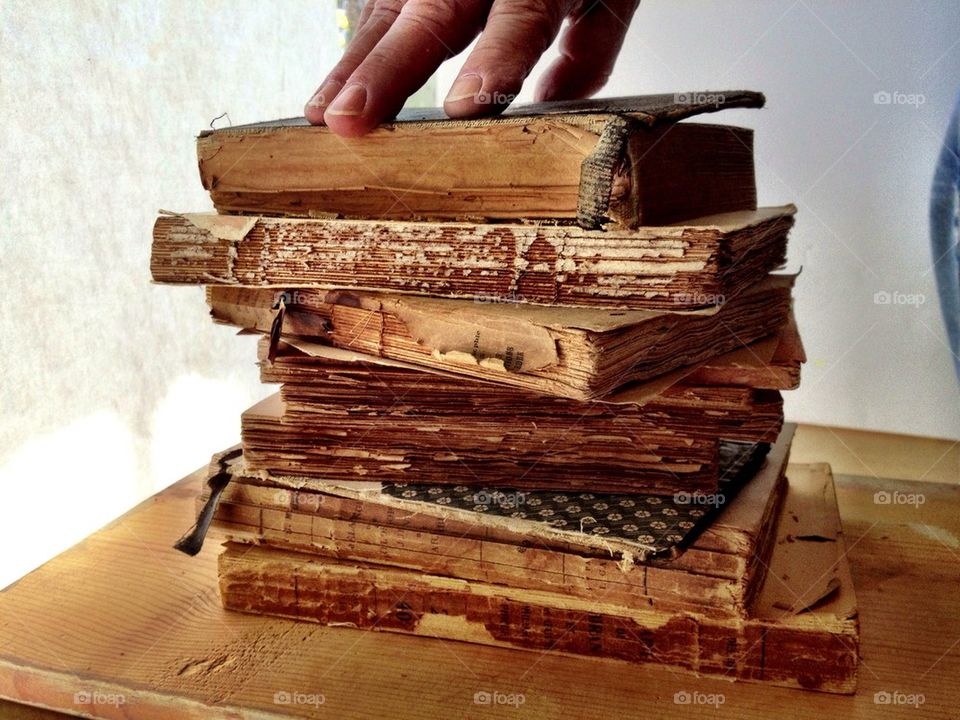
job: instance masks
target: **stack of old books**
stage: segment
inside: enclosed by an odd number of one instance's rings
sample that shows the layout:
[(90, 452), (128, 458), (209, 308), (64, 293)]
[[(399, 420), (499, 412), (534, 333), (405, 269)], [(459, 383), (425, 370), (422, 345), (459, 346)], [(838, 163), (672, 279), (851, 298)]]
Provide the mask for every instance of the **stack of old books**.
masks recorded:
[(281, 391), (242, 414), (242, 445), (214, 455), (199, 503), (200, 519), (178, 546), (195, 553), (211, 520), (228, 534), (219, 567), (223, 604), (233, 610), (487, 644), (656, 663), (724, 677), (837, 692), (852, 692), (859, 658), (856, 609), (830, 475), (823, 466), (786, 469), (793, 428), (784, 424), (781, 391), (798, 386), (803, 351), (791, 314), (792, 277), (781, 274), (794, 207), (757, 208), (750, 130), (677, 121), (704, 111), (762, 105), (762, 95), (738, 91), (520, 107), (497, 119), (454, 123), (426, 115), (407, 117), (352, 141), (294, 120), (222, 129), (199, 137), (200, 174), (219, 214), (162, 214), (155, 224), (151, 272), (158, 282), (205, 285), (213, 319), (258, 334), (261, 378)]

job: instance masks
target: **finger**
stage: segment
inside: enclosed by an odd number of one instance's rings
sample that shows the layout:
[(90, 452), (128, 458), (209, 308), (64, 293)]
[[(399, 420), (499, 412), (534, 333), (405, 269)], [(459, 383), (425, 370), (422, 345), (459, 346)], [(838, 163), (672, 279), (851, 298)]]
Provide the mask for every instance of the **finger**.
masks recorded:
[[(365, 23), (369, 18), (376, 5), (376, 2), (367, 2), (360, 0), (362, 6), (353, 24), (349, 26), (350, 12), (345, 10), (348, 21), (348, 27), (351, 39), (359, 33)], [(337, 3), (349, 6), (349, 2), (345, 3)]]
[(445, 59), (462, 51), (479, 32), (489, 7), (489, 0), (409, 0), (386, 34), (349, 77), (334, 102), (327, 107), (324, 116), (325, 122), (334, 132), (346, 136), (362, 135), (397, 113), (408, 97), (423, 85)]
[(560, 56), (548, 69), (540, 79), (535, 96), (536, 101), (579, 99), (593, 95), (605, 85), (611, 74), (639, 0), (608, 0), (602, 3), (595, 0), (582, 11), (571, 16), (570, 23), (561, 36), (560, 47)]
[(364, 3), (357, 25), (355, 29), (355, 33), (358, 32), (369, 18), (375, 6), (376, 2), (364, 2)]
[(538, 2), (534, 0), (495, 0), (484, 30), (477, 44), (468, 57), (444, 102), (444, 108), (449, 117), (468, 117), (491, 114), (501, 111), (513, 100), (533, 66), (554, 40), (564, 18), (573, 6), (573, 2)]
[(402, 9), (405, 0), (372, 0), (364, 6), (365, 19), (346, 49), (343, 56), (327, 76), (307, 103), (304, 109), (305, 118), (312, 124), (318, 125), (324, 123), (324, 112), (343, 87), (346, 81), (385, 35), (396, 20)]

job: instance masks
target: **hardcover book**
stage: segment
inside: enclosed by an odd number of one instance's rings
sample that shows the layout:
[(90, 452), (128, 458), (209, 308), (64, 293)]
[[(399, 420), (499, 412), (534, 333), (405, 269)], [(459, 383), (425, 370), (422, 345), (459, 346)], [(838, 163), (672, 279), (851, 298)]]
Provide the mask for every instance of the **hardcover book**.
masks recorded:
[(756, 207), (752, 131), (729, 126), (676, 123), (681, 119), (726, 108), (763, 106), (763, 95), (743, 91), (650, 96), (516, 106), (500, 117), (453, 121), (430, 111), (412, 111), (358, 139), (341, 138), (325, 127), (312, 127), (302, 118), (204, 131), (196, 141), (200, 178), (220, 213), (248, 213), (395, 219), (546, 219), (574, 221), (592, 229), (611, 222), (628, 227), (668, 223), (688, 218)]

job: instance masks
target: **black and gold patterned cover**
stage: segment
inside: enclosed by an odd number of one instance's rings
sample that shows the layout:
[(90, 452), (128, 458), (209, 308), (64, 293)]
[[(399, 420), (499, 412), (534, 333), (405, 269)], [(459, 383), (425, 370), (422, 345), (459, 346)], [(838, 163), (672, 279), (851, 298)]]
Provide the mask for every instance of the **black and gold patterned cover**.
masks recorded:
[(501, 516), (532, 523), (543, 523), (561, 530), (583, 532), (643, 545), (650, 549), (648, 559), (672, 557), (691, 543), (719, 514), (760, 468), (769, 450), (769, 444), (722, 441), (720, 445), (719, 489), (716, 494), (678, 493), (673, 496), (542, 491), (518, 491), (506, 488), (483, 488), (447, 485), (428, 485), (404, 483), (384, 483), (382, 493), (404, 500), (427, 502), (456, 509)]

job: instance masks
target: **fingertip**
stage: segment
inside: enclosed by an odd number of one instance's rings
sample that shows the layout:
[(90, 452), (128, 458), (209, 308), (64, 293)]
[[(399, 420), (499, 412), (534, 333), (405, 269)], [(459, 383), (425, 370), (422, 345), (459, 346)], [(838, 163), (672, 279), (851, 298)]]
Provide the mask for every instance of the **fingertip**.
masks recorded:
[(467, 101), (462, 101), (455, 103), (444, 103), (444, 111), (447, 116), (452, 119), (464, 119), (485, 117), (499, 115), (510, 105), (508, 104), (501, 104), (479, 103)]
[(331, 117), (327, 122), (327, 127), (331, 129), (335, 134), (341, 137), (358, 137), (365, 135), (376, 127), (379, 123), (366, 121), (362, 118), (349, 117)]
[(538, 83), (535, 93), (535, 101), (542, 102), (585, 99), (591, 97), (602, 89), (608, 80), (608, 74), (591, 67), (585, 67), (583, 63), (579, 63), (566, 57), (559, 57), (546, 71)]
[(368, 133), (380, 124), (377, 119), (368, 117), (361, 115), (357, 116), (331, 115), (328, 114), (325, 118), (327, 127), (336, 134), (342, 137), (359, 137)]
[(324, 108), (316, 105), (312, 100), (307, 102), (304, 108), (304, 118), (312, 125), (324, 125)]
[(557, 81), (558, 70), (562, 64), (562, 58), (551, 64), (538, 81), (534, 94), (534, 102), (546, 102), (558, 99), (557, 97), (559, 89)]
[(488, 106), (481, 105), (470, 98), (452, 101), (445, 100), (443, 106), (444, 111), (447, 116), (454, 119), (476, 117), (489, 112)]
[(317, 90), (306, 104), (304, 108), (304, 116), (312, 125), (321, 125), (325, 123), (325, 116), (327, 108), (338, 96), (344, 84), (334, 79), (327, 79)]
[(500, 114), (513, 100), (515, 95), (490, 90), (485, 87), (486, 81), (481, 75), (474, 73), (465, 73), (458, 78), (451, 88), (443, 104), (444, 112), (451, 118), (468, 118)]
[(375, 103), (369, 102), (367, 86), (355, 82), (345, 87), (329, 105), (324, 112), (324, 119), (326, 123), (336, 134), (346, 137), (356, 137), (367, 133), (379, 124), (381, 119), (376, 110)]
[(478, 97), (482, 91), (483, 80), (480, 75), (473, 73), (464, 73), (459, 76), (450, 88), (443, 104), (445, 113), (452, 118), (469, 117), (477, 113)]
[(533, 102), (536, 103), (552, 102), (558, 99), (558, 94), (554, 86), (549, 86), (545, 88), (538, 87), (534, 95)]

